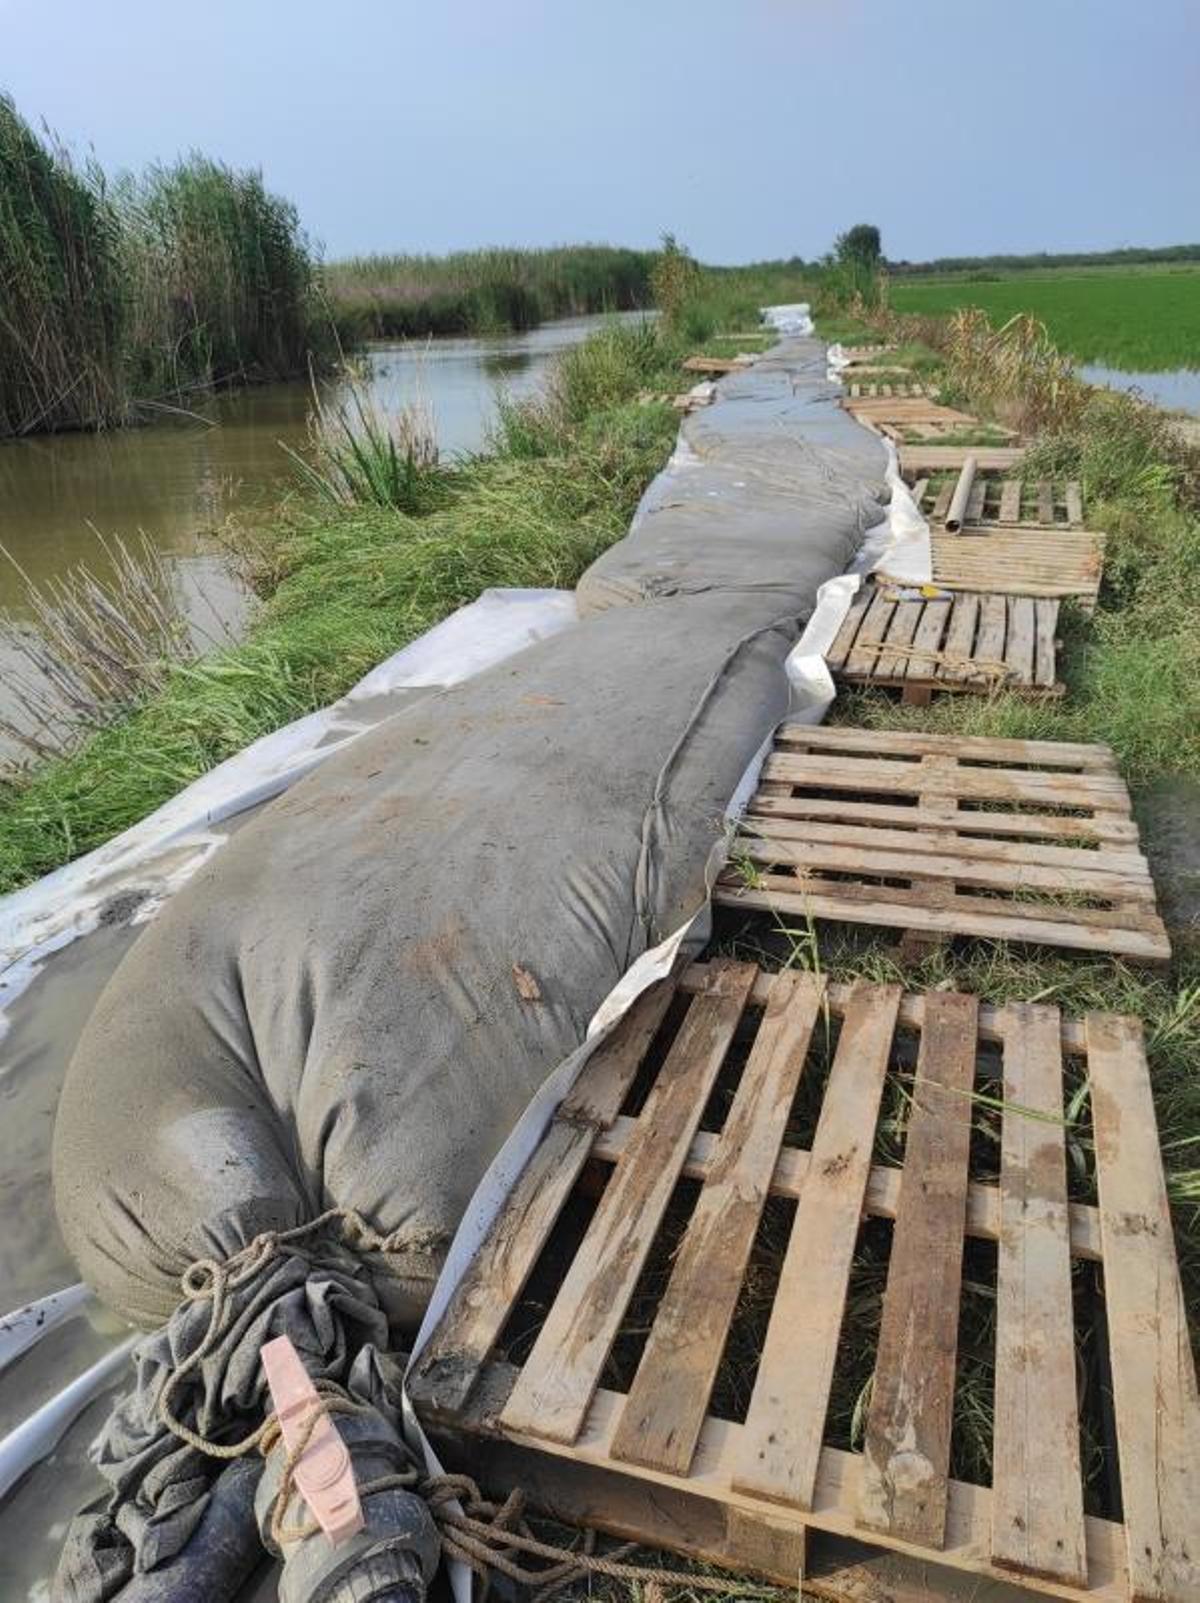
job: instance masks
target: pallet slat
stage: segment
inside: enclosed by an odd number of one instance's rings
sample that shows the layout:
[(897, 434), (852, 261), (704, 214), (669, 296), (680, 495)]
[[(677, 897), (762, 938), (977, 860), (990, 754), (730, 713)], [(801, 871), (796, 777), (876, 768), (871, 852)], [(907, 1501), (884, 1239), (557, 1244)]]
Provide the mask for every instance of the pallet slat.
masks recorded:
[(971, 996), (945, 993), (928, 996), (905, 1152), (904, 1174), (889, 1267), (866, 1432), (858, 1523), (939, 1550), (944, 1542), (962, 1258), (967, 1194), (971, 1104), (977, 1045), (977, 1000)]
[(1001, 1228), (998, 1267), (992, 1531), (992, 1557), (1000, 1566), (1036, 1576), (1051, 1576), (1083, 1587), (1087, 1579), (1076, 1377), (1062, 1083), (1061, 1024), (1057, 1008), (1015, 1002), (1004, 1009)]
[[(806, 1509), (812, 1505), (846, 1292), (870, 1166), (872, 1139), (900, 998), (900, 987), (856, 987), (846, 1012), (813, 1143), (808, 1178), (795, 1215), (733, 1477), (735, 1488)], [(804, 1365), (795, 1363), (796, 1351), (804, 1353)]]
[(513, 1430), (530, 1429), (566, 1442), (575, 1439), (657, 1227), (680, 1172), (707, 1099), (745, 1007), (755, 973), (753, 965), (732, 963), (722, 968), (718, 988), (693, 999), (639, 1123), (638, 1134), (604, 1194), (554, 1307), (546, 1320), (505, 1409), (504, 1423)]
[(652, 1328), (613, 1443), (614, 1458), (684, 1473), (690, 1464), (706, 1411), (764, 1202), (769, 1191), (791, 1105), (804, 1065), (807, 1046), (823, 1001), (824, 984), (813, 976), (792, 974), (772, 994), (726, 1122), (707, 1167), (705, 1182)]
[(1200, 1501), (1195, 1494), (1200, 1455), (1200, 1408), (1141, 1028), (1135, 1018), (1091, 1013), (1086, 1020), (1112, 1374), (1132, 1597), (1157, 1603), (1193, 1603), (1200, 1594)]
[(666, 980), (644, 992), (596, 1050), (518, 1182), (511, 1206), (496, 1219), (473, 1263), (457, 1289), (436, 1334), (423, 1354), (421, 1369), (427, 1387), (435, 1392), (440, 1407), (460, 1406), (466, 1401), (482, 1364), (491, 1349), (589, 1155), (595, 1135), (614, 1121), (645, 1053), (660, 1024), (674, 992), (674, 983)]

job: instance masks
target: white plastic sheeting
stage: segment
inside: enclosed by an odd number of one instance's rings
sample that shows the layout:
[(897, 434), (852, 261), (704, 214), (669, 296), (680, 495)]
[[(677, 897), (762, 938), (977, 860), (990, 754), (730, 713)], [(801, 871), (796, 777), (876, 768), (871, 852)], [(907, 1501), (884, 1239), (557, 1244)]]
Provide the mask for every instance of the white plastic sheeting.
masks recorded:
[(770, 306), (761, 309), (761, 315), (766, 325), (784, 335), (793, 336), (812, 336), (814, 329), (809, 303), (793, 303)]

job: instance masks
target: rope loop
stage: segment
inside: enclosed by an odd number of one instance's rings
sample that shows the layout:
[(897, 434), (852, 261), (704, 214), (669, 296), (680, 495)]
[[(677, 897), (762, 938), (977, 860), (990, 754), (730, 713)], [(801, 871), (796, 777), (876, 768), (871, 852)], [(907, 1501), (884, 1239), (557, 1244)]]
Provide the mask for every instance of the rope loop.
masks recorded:
[[(485, 1584), (496, 1573), (534, 1592), (532, 1603), (544, 1603), (567, 1583), (593, 1574), (659, 1588), (729, 1594), (733, 1587), (727, 1578), (620, 1562), (637, 1544), (626, 1544), (605, 1557), (594, 1553), (595, 1531), (582, 1531), (580, 1547), (568, 1548), (536, 1539), (527, 1523), (525, 1493), (514, 1488), (501, 1504), (486, 1499), (475, 1481), (466, 1474), (445, 1474), (422, 1479), (415, 1468), (377, 1478), (359, 1487), (362, 1500), (389, 1490), (407, 1490), (423, 1497), (438, 1528), (445, 1556), (465, 1563)], [(272, 1411), (253, 1432), (234, 1442), (218, 1442), (189, 1427), (174, 1414), (171, 1403), (185, 1378), (198, 1369), (226, 1332), (229, 1322), (229, 1295), (262, 1270), (286, 1245), (314, 1234), (336, 1222), (343, 1239), (386, 1254), (400, 1250), (399, 1232), (383, 1236), (354, 1210), (331, 1208), (307, 1223), (286, 1230), (262, 1232), (224, 1262), (210, 1258), (197, 1259), (183, 1273), (180, 1284), (186, 1302), (211, 1301), (208, 1323), (198, 1346), (166, 1376), (156, 1405), (157, 1418), (173, 1435), (201, 1453), (219, 1460), (232, 1460), (257, 1450), (265, 1457), (277, 1444), (282, 1428)], [(294, 1447), (287, 1450), (271, 1520), (270, 1538), (279, 1548), (314, 1534), (319, 1528), (314, 1519), (288, 1524), (285, 1515), (295, 1493), (295, 1469), (321, 1419), (331, 1414), (367, 1411), (368, 1405), (356, 1401), (336, 1381), (317, 1378), (318, 1401)], [(778, 1597), (778, 1588), (737, 1586), (739, 1597)], [(536, 1568), (521, 1559), (541, 1561)]]

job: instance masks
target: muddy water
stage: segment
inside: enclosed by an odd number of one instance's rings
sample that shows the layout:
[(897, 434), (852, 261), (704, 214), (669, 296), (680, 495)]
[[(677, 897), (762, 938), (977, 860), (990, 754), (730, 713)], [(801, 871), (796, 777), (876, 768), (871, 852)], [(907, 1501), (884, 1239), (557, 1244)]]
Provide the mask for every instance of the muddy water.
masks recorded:
[[(200, 644), (237, 635), (246, 620), (247, 600), (222, 557), (219, 531), (232, 514), (250, 518), (274, 505), (294, 485), (294, 467), (282, 446), (304, 450), (313, 399), (307, 382), (266, 386), (200, 403), (193, 417), (162, 413), (153, 425), (99, 436), (67, 435), (0, 443), (0, 543), (14, 560), (0, 562), (0, 670), (0, 719), (15, 711), (4, 688), (18, 662), (13, 646), (14, 633), (30, 625), (24, 584), (15, 564), (36, 583), (44, 583), (83, 562), (103, 577), (109, 567), (97, 535), (130, 537), (143, 530), (168, 560), (172, 582)], [(431, 409), (444, 456), (484, 448), (499, 386), (521, 396), (537, 387), (551, 358), (604, 322), (595, 317), (561, 321), (521, 335), (374, 345), (364, 358), (369, 391), (379, 404), (392, 410), (420, 397)], [(324, 388), (323, 399), (335, 403), (343, 392), (336, 383)]]

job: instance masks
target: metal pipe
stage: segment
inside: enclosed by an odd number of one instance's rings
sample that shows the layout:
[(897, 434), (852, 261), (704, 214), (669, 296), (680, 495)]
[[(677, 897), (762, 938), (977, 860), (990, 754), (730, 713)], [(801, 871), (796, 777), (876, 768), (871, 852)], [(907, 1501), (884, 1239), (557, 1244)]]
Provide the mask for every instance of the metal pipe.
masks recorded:
[(955, 490), (945, 517), (945, 529), (951, 533), (959, 533), (966, 518), (968, 502), (970, 497), (978, 464), (975, 456), (968, 456), (964, 461)]

